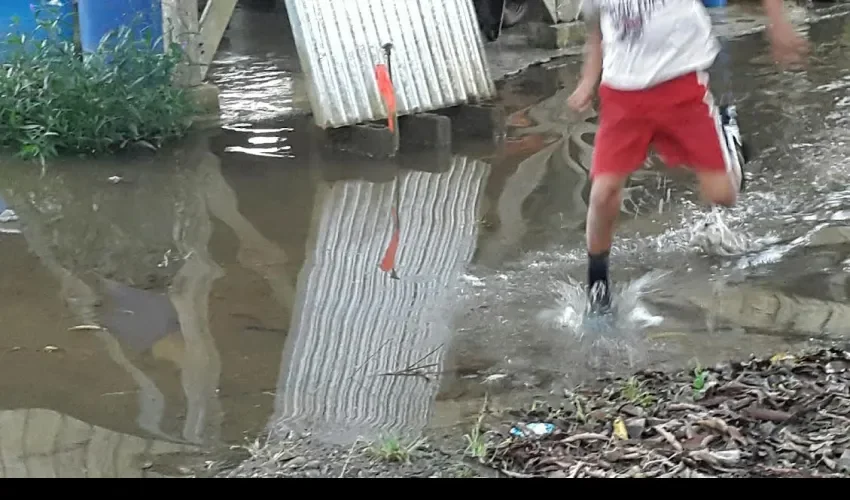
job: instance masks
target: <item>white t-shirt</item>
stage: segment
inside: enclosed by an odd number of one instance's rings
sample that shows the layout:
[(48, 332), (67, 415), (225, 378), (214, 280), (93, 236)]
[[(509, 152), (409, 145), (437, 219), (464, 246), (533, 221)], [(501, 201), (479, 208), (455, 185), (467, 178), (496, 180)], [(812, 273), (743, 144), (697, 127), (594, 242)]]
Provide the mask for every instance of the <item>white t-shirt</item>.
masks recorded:
[(700, 0), (583, 0), (583, 13), (587, 21), (599, 17), (603, 41), (603, 62), (602, 83), (613, 88), (623, 90), (634, 90), (648, 88), (690, 72), (707, 70), (712, 64), (720, 49), (719, 44), (713, 33), (711, 20)]

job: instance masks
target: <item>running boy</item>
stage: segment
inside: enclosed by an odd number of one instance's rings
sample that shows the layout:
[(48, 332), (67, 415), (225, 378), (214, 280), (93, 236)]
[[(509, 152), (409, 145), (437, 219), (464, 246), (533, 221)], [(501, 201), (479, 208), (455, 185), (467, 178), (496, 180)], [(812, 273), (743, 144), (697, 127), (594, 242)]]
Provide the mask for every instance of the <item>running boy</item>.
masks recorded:
[[(629, 175), (643, 165), (651, 146), (668, 166), (689, 166), (696, 174), (702, 197), (711, 204), (730, 206), (734, 204), (743, 185), (742, 165), (737, 155), (741, 144), (736, 132), (727, 138), (733, 118), (716, 107), (708, 87), (707, 72), (719, 51), (719, 44), (712, 31), (711, 20), (700, 0), (584, 0), (582, 9), (587, 29), (585, 56), (580, 82), (567, 103), (578, 112), (590, 107), (598, 83), (600, 99), (600, 125), (596, 137), (590, 176), (592, 184), (586, 227), (588, 258), (588, 302), (590, 312), (605, 312), (610, 306), (608, 257), (621, 204), (621, 192)], [(784, 13), (782, 0), (762, 0), (768, 19), (767, 31), (775, 59), (781, 63), (796, 63), (807, 50), (807, 44), (795, 31)], [(737, 148), (730, 140), (739, 141)]]

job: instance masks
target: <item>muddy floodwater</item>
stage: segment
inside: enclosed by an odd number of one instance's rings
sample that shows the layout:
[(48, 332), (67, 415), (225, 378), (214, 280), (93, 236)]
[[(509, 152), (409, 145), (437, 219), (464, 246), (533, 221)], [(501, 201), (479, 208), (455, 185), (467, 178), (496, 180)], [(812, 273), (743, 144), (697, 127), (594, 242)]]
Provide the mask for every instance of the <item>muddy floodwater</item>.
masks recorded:
[[(0, 476), (180, 476), (190, 459), (250, 441), (268, 428), (307, 431), (334, 444), (452, 426), (476, 413), (486, 392), (497, 405), (526, 400), (592, 374), (594, 356), (574, 313), (581, 310), (588, 166), (595, 128), (593, 115), (578, 117), (564, 103), (577, 78), (577, 59), (553, 60), (500, 83), (501, 100), (508, 110), (508, 136), (497, 146), (458, 143), (455, 152), (406, 155), (394, 162), (373, 162), (323, 153), (309, 117), (297, 60), (285, 36), (264, 23), (246, 38), (245, 17), (280, 15), (240, 9), (211, 75), (222, 87), (224, 125), (157, 154), (56, 162), (45, 169), (7, 159), (0, 173)], [(850, 339), (850, 19), (838, 10), (805, 28), (814, 50), (806, 70), (781, 72), (771, 62), (761, 33), (729, 40), (712, 80), (737, 101), (742, 126), (755, 151), (747, 191), (738, 207), (714, 214), (698, 203), (689, 174), (652, 165), (631, 179), (612, 260), (613, 276), (627, 309), (618, 328), (629, 341), (614, 359), (621, 367), (701, 364)]]

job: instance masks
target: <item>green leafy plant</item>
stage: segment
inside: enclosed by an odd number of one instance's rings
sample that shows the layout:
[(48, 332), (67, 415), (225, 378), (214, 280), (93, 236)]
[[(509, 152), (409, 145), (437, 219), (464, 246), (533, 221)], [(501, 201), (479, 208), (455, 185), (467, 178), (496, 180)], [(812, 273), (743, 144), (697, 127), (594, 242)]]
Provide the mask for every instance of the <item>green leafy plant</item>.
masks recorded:
[(421, 439), (410, 441), (404, 441), (396, 437), (384, 437), (372, 443), (367, 450), (370, 455), (379, 460), (387, 462), (396, 462), (409, 463), (411, 459), (426, 443), (426, 439)]
[(178, 45), (162, 50), (161, 40), (139, 39), (128, 26), (103, 38), (97, 51), (83, 55), (74, 44), (60, 38), (58, 16), (48, 22), (40, 15), (39, 28), (45, 32), (39, 39), (24, 34), (11, 34), (0, 42), (3, 75), (0, 79), (0, 148), (13, 152), (26, 159), (44, 159), (69, 154), (88, 156), (115, 152), (134, 145), (156, 150), (167, 141), (186, 135), (195, 111), (193, 102), (186, 90), (172, 84), (172, 75), (183, 59), (183, 52)]
[(692, 387), (694, 395), (694, 399), (698, 399), (702, 393), (702, 392), (705, 387), (708, 375), (708, 371), (703, 368), (698, 362), (693, 371), (693, 378)]
[(620, 389), (620, 396), (631, 403), (644, 407), (648, 407), (654, 404), (655, 398), (652, 393), (644, 389), (644, 384), (635, 377), (630, 377), (628, 380), (624, 381)]

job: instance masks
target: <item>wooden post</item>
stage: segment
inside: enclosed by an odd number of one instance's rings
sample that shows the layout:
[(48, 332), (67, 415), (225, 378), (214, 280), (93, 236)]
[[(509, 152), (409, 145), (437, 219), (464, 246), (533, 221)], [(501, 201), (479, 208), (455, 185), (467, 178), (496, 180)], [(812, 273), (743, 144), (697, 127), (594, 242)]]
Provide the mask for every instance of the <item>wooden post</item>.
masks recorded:
[(208, 69), (214, 58), (225, 31), (229, 23), (238, 0), (212, 0), (208, 2), (200, 19), (199, 62), (201, 74), (201, 78), (205, 80)]
[(190, 87), (200, 85), (206, 77), (209, 66), (212, 62), (238, 0), (215, 0), (207, 2), (203, 12), (199, 15), (199, 0), (162, 0), (164, 36), (166, 44), (177, 43), (186, 51), (187, 61), (175, 77), (176, 84)]
[(198, 62), (199, 47), (198, 42), (200, 31), (198, 9), (198, 0), (162, 0), (163, 22), (163, 35), (166, 46), (177, 44), (182, 47), (186, 55), (186, 61), (178, 70), (174, 76), (176, 85), (191, 87), (200, 85), (203, 79)]

